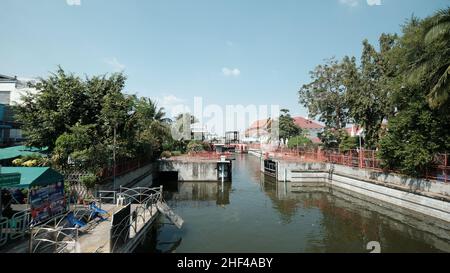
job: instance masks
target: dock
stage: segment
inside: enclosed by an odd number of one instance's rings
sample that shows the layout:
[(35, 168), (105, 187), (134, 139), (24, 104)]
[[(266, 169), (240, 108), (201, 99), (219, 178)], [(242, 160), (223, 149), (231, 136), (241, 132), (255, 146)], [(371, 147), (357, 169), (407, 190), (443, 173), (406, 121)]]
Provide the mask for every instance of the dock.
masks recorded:
[[(54, 221), (54, 225), (45, 225), (33, 228), (31, 233), (30, 252), (37, 253), (47, 252), (58, 253), (130, 253), (144, 240), (149, 231), (154, 225), (159, 216), (163, 214), (167, 216), (180, 229), (184, 221), (170, 209), (164, 202), (162, 198), (162, 187), (152, 188), (139, 188), (121, 188), (119, 192), (113, 196), (114, 203), (110, 204), (102, 204), (98, 210), (102, 213), (95, 219), (91, 219), (85, 226), (79, 227), (68, 227), (65, 222), (66, 216)], [(87, 215), (85, 210), (80, 209), (74, 213), (76, 219), (83, 220)], [(93, 211), (89, 211), (90, 216)]]

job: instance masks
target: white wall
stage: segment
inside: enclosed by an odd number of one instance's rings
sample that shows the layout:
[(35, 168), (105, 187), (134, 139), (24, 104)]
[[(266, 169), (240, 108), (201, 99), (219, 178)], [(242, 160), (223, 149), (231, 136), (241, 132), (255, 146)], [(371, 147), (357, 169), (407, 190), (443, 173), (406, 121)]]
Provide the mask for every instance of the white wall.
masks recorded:
[(3, 104), (10, 105), (11, 103), (11, 94), (16, 88), (15, 82), (0, 82), (0, 103)]
[(21, 104), (22, 102), (21, 98), (22, 96), (27, 94), (27, 92), (33, 93), (33, 94), (37, 92), (37, 90), (33, 88), (30, 88), (26, 87), (26, 82), (20, 82), (20, 84), (16, 84), (16, 82), (0, 82), (0, 103), (8, 105), (14, 105)]

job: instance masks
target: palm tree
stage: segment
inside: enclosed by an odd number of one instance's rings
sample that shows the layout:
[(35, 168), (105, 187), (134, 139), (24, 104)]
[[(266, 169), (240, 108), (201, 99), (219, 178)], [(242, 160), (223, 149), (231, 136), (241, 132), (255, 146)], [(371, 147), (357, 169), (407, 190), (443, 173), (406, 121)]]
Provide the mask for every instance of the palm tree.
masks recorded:
[(424, 21), (424, 39), (425, 45), (430, 47), (434, 52), (434, 58), (427, 59), (423, 64), (424, 67), (431, 67), (435, 68), (430, 75), (434, 85), (430, 91), (428, 97), (431, 108), (440, 108), (448, 102), (450, 90), (450, 7), (438, 11), (434, 16)]
[(166, 114), (163, 107), (159, 108), (156, 102), (148, 98), (143, 97), (137, 100), (137, 112), (140, 113), (142, 119), (143, 118), (149, 120), (151, 120), (164, 123), (168, 120), (165, 117)]

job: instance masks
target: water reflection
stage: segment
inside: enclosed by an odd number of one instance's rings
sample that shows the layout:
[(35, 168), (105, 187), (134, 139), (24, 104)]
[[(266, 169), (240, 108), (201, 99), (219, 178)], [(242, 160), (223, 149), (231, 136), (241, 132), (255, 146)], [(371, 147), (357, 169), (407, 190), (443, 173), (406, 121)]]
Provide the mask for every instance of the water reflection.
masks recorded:
[(230, 204), (230, 193), (232, 190), (232, 186), (231, 182), (218, 183), (210, 182), (176, 182), (170, 184), (174, 184), (177, 186), (170, 186), (168, 191), (165, 191), (165, 199), (177, 203), (182, 202), (186, 202), (197, 205), (212, 205), (225, 206)]
[(260, 159), (245, 155), (238, 156), (233, 166), (233, 183), (227, 183), (191, 182), (176, 183), (171, 186), (165, 186), (166, 192), (165, 197), (169, 204), (185, 221), (185, 226), (180, 230), (169, 224), (167, 219), (161, 218), (160, 224), (149, 237), (154, 242), (146, 242), (139, 251), (150, 252), (289, 252), (369, 252), (366, 248), (368, 241), (379, 241), (383, 252), (450, 252), (450, 229), (447, 223), (392, 206), (354, 193), (331, 187), (298, 187), (290, 183), (278, 183), (259, 173)]

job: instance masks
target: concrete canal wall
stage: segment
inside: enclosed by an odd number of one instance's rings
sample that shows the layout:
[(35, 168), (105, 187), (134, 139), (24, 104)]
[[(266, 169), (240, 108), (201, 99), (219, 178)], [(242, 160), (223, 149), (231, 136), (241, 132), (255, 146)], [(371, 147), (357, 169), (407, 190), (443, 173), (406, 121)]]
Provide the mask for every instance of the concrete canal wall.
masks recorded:
[(186, 160), (168, 159), (166, 160), (159, 160), (159, 172), (176, 172), (178, 176), (178, 181), (187, 181), (191, 182), (200, 181), (218, 181), (217, 170), (217, 160)]
[[(391, 173), (387, 174), (381, 172), (325, 163), (307, 163), (272, 160), (276, 163), (275, 178), (279, 181), (285, 181), (293, 184), (293, 186), (302, 186), (322, 184), (327, 184), (354, 192), (404, 208), (450, 222), (450, 185), (434, 181), (413, 178)], [(261, 171), (265, 172), (264, 160), (261, 160)]]
[[(125, 187), (151, 187), (153, 183), (153, 179), (157, 176), (157, 163), (151, 163), (126, 174), (118, 177), (116, 177), (116, 189), (120, 188), (120, 186)], [(98, 185), (98, 190), (102, 190), (106, 191), (113, 190), (114, 184), (112, 181), (105, 184)]]

